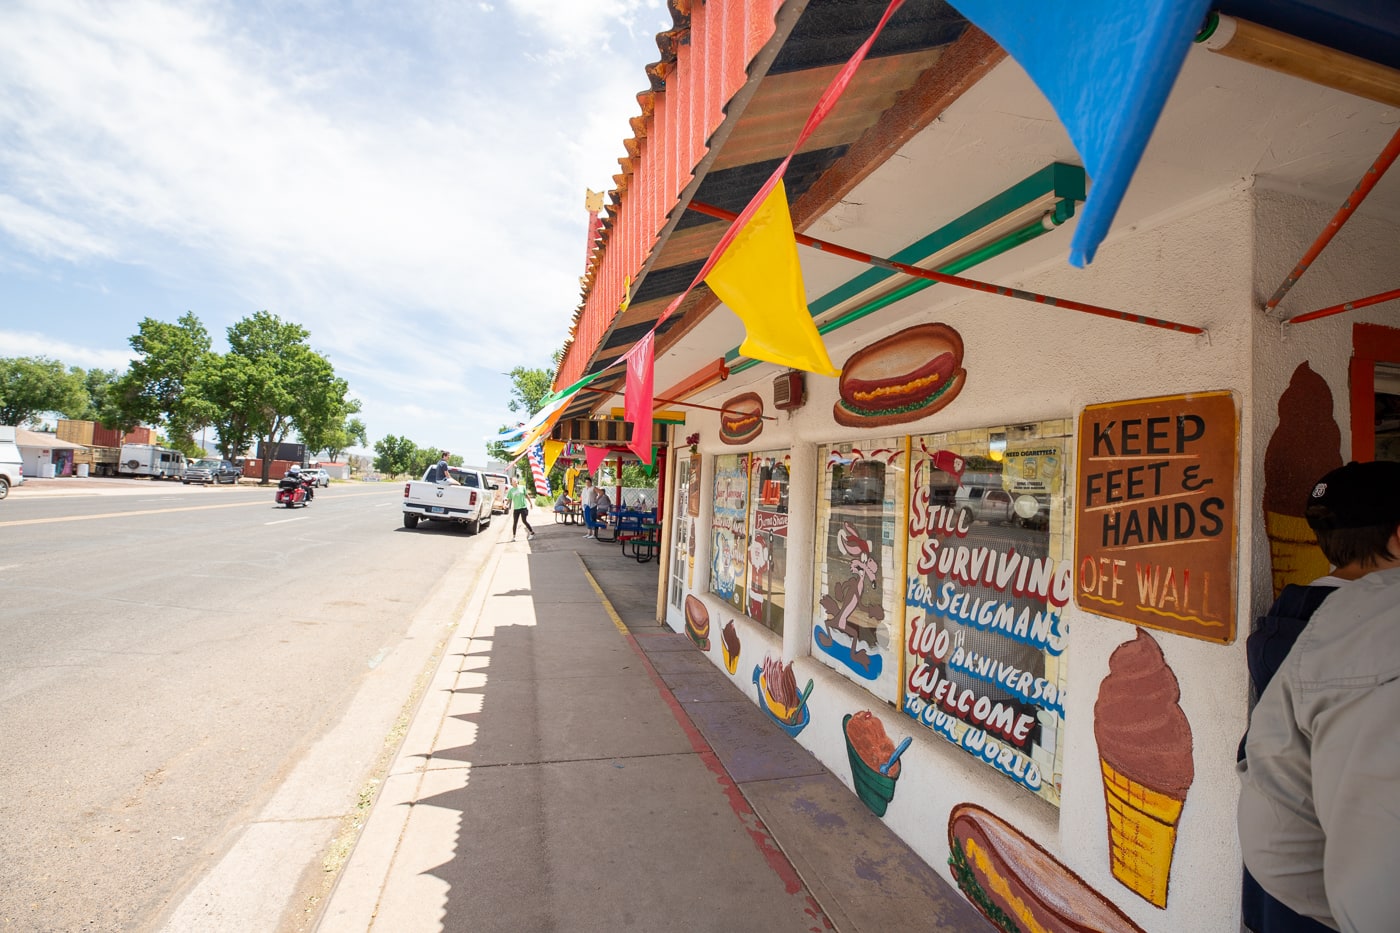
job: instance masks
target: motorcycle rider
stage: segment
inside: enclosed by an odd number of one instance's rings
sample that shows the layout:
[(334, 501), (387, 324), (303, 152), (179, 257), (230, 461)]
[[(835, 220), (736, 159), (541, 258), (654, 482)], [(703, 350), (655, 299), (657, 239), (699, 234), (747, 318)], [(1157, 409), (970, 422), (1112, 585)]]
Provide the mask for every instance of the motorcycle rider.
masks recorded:
[(306, 501), (309, 503), (314, 497), (314, 482), (303, 476), (299, 465), (293, 464), (288, 470), (284, 477), (284, 480), (290, 480), (295, 484), (299, 484), (304, 488)]

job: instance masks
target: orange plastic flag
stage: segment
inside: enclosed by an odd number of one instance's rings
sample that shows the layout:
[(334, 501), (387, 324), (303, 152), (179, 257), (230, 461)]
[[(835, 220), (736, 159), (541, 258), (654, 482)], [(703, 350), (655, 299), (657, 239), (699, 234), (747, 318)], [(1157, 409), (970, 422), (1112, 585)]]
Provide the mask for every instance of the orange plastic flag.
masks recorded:
[(738, 350), (747, 357), (833, 377), (838, 376), (808, 309), (784, 183), (780, 180), (704, 279), (711, 289), (745, 323), (746, 337)]

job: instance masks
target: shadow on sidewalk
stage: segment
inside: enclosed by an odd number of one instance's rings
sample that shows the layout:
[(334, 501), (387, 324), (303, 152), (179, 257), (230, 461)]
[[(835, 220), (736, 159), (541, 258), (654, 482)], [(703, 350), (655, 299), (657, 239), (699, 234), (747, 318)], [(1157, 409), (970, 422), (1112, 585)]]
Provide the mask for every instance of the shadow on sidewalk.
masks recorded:
[[(986, 923), (805, 750), (775, 727), (685, 638), (655, 625), (656, 564), (624, 559), (618, 547), (543, 527), (528, 547), (506, 543), (474, 637), (460, 656), (444, 660), (460, 668), (448, 714), (426, 769), (400, 852), (415, 881), (385, 890), (374, 929), (422, 929), (431, 915), (444, 930), (792, 930), (906, 928), (986, 931)], [(620, 632), (583, 573), (581, 556), (631, 633)]]

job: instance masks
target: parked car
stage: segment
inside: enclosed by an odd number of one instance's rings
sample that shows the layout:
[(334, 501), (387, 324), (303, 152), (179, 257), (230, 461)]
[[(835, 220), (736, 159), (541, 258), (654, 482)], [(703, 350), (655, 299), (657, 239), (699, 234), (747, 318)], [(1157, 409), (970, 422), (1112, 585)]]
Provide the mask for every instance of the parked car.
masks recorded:
[(186, 469), (181, 479), (184, 484), (196, 483), (235, 484), (242, 474), (241, 469), (229, 461), (210, 458), (205, 458), (194, 461)]
[(490, 488), (483, 473), (476, 469), (449, 467), (449, 480), (436, 481), (436, 465), (428, 467), (421, 481), (405, 482), (403, 498), (403, 526), (409, 529), (417, 527), (420, 521), (437, 522), (453, 522), (465, 524), (468, 534), (476, 534), (490, 524), (495, 491)]
[(976, 485), (959, 487), (955, 500), (958, 506), (968, 508), (972, 513), (973, 520), (999, 524), (1011, 523), (1015, 515), (1012, 496), (1004, 488)]
[(25, 480), (22, 469), (22, 457), (15, 442), (16, 438), (16, 428), (12, 426), (0, 427), (0, 499), (6, 498), (11, 486), (21, 485)]
[(308, 476), (316, 487), (328, 487), (330, 480), (330, 476), (327, 470), (323, 468), (312, 468), (303, 471), (304, 475)]

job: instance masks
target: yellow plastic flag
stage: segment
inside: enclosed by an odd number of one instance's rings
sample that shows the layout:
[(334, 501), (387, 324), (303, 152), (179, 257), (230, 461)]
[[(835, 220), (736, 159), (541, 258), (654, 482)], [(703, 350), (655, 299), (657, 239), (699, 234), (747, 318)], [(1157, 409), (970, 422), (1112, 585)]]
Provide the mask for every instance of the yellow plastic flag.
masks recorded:
[(564, 441), (545, 440), (543, 444), (544, 462), (544, 471), (547, 476), (558, 457), (562, 452), (566, 446)]
[(746, 338), (738, 350), (745, 356), (797, 369), (834, 377), (840, 372), (833, 366), (807, 306), (797, 250), (784, 184), (780, 180), (704, 279), (712, 290), (745, 324)]

